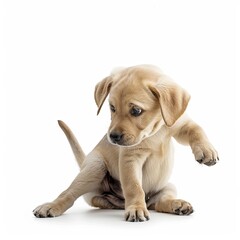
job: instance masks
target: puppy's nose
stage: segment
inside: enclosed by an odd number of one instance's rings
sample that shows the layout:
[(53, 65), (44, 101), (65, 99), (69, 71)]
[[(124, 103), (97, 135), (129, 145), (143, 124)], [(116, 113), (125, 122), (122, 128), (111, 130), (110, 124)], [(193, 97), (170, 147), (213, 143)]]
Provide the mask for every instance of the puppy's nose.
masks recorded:
[(110, 135), (110, 138), (113, 143), (118, 143), (122, 140), (123, 136), (123, 134), (121, 133), (116, 132), (112, 132)]

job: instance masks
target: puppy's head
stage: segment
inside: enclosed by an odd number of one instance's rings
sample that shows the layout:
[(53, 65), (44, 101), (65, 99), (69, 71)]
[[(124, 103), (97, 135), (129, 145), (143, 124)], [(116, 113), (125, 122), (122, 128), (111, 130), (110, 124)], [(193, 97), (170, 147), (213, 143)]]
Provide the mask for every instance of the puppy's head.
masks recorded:
[(123, 69), (107, 77), (97, 84), (95, 90), (95, 100), (98, 107), (98, 113), (99, 113), (104, 102), (109, 94), (109, 104), (111, 112), (111, 123), (107, 134), (109, 142), (122, 146), (131, 146), (139, 144), (142, 140), (155, 134), (164, 124), (171, 127), (184, 112), (190, 98), (189, 94), (179, 86), (170, 80), (167, 76), (162, 74), (156, 67), (142, 65)]

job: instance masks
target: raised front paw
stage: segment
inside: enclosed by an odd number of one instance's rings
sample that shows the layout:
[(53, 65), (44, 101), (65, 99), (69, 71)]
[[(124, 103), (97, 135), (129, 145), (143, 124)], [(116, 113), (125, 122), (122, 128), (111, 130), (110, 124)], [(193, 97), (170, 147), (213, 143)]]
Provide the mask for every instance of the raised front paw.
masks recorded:
[(34, 215), (39, 218), (54, 217), (56, 217), (62, 214), (61, 208), (54, 203), (46, 203), (44, 204), (43, 204), (34, 209), (33, 212)]
[(192, 146), (192, 150), (196, 160), (201, 164), (206, 164), (204, 165), (210, 166), (215, 165), (219, 159), (217, 151), (214, 148), (210, 143), (204, 143), (200, 144), (196, 144)]
[(126, 208), (125, 217), (126, 221), (133, 222), (137, 222), (148, 221), (149, 219), (149, 213), (146, 207), (144, 206), (130, 205), (132, 206), (130, 206)]

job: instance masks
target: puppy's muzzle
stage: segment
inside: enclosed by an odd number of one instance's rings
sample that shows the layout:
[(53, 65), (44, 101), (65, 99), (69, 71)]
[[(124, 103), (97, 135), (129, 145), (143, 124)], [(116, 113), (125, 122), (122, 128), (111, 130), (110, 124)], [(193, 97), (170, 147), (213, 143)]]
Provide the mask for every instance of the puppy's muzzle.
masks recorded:
[(123, 134), (119, 132), (113, 132), (111, 133), (110, 134), (110, 138), (112, 143), (122, 145), (123, 143), (124, 134)]

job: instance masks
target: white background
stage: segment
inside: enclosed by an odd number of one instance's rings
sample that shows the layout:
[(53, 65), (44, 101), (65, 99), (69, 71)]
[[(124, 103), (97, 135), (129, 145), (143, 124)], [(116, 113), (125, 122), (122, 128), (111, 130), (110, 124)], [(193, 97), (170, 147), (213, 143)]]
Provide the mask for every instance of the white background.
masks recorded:
[[(97, 0), (79, 1), (54, 1), (50, 0), (34, 1), (1, 1), (1, 56), (2, 60), (1, 69), (1, 124), (1, 234), (5, 235), (4, 239), (12, 239), (13, 235), (27, 239), (47, 239), (60, 236), (82, 239), (89, 235), (103, 239), (109, 239), (121, 237), (143, 239), (150, 237), (173, 240), (173, 236), (183, 239), (199, 239), (208, 236), (226, 236), (233, 240), (236, 235), (236, 211), (239, 200), (235, 194), (238, 190), (235, 175), (237, 165), (235, 161), (235, 62), (236, 40), (235, 31), (236, 25), (234, 1), (215, 1), (211, 0), (191, 1), (124, 0), (118, 1)], [(177, 82), (188, 90), (192, 97), (188, 109), (189, 115), (204, 128), (211, 141), (219, 153), (220, 162), (213, 167), (201, 166), (194, 159), (190, 148), (175, 144), (175, 165), (171, 180), (177, 187), (180, 197), (191, 202), (195, 210), (194, 215), (183, 217), (151, 212), (151, 220), (145, 223), (126, 223), (123, 218), (124, 211), (96, 210), (88, 206), (81, 197), (62, 217), (47, 219), (37, 219), (32, 214), (32, 210), (41, 203), (52, 200), (68, 186), (79, 171), (67, 142), (57, 123), (57, 119), (61, 119), (70, 125), (86, 153), (92, 149), (106, 132), (110, 119), (107, 103), (98, 117), (93, 95), (95, 84), (109, 74), (112, 68), (119, 66), (129, 66), (143, 63), (157, 65)]]

